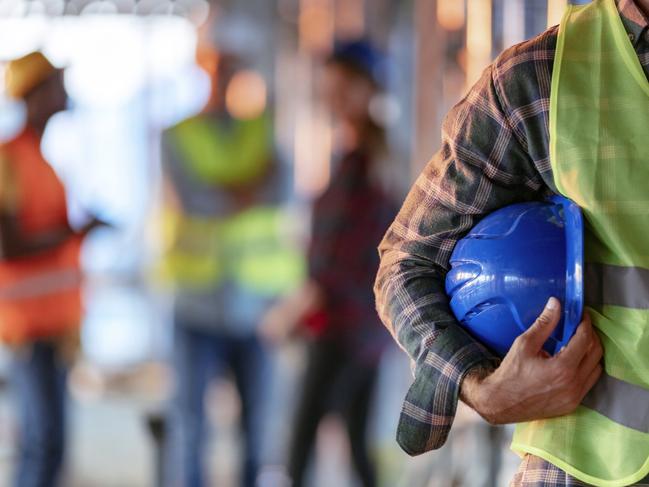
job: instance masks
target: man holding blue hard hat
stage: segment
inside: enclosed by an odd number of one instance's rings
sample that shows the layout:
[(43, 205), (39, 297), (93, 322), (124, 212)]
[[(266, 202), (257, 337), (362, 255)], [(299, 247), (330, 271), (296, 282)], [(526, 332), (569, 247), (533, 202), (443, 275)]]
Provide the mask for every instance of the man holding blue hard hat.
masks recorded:
[[(513, 486), (603, 486), (649, 485), (649, 330), (649, 256), (646, 230), (649, 226), (649, 201), (644, 182), (649, 176), (646, 160), (646, 128), (649, 124), (649, 0), (595, 0), (587, 5), (569, 7), (560, 25), (503, 53), (486, 71), (464, 100), (451, 111), (445, 123), (442, 149), (424, 169), (380, 247), (382, 261), (376, 283), (377, 306), (382, 319), (416, 363), (415, 380), (407, 394), (399, 426), (398, 443), (414, 456), (444, 445), (460, 398), (493, 424), (518, 423), (512, 446), (524, 459)], [(577, 205), (583, 214), (583, 233)]]

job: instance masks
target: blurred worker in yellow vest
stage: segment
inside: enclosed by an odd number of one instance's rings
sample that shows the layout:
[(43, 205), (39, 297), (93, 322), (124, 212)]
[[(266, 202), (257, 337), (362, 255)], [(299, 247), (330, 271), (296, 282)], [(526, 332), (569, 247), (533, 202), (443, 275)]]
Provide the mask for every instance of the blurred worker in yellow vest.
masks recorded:
[(236, 55), (200, 50), (199, 62), (212, 78), (212, 93), (206, 109), (199, 115), (186, 120), (168, 130), (163, 136), (163, 169), (165, 178), (164, 227), (167, 246), (163, 266), (175, 289), (174, 315), (175, 327), (174, 349), (177, 386), (173, 410), (167, 477), (170, 485), (204, 486), (202, 462), (205, 427), (204, 397), (211, 377), (228, 372), (232, 373), (241, 399), (241, 420), (245, 448), (240, 485), (254, 487), (260, 461), (263, 430), (264, 404), (267, 398), (264, 389), (270, 378), (267, 352), (256, 334), (260, 318), (277, 297), (298, 286), (303, 270), (302, 254), (285, 241), (286, 216), (281, 207), (291, 190), (281, 165), (274, 157), (272, 121), (266, 106), (265, 83), (259, 74), (246, 68)]
[(78, 233), (72, 229), (68, 221), (65, 190), (61, 182), (40, 151), (41, 139), (47, 123), (52, 116), (65, 108), (67, 98), (63, 84), (63, 72), (55, 67), (38, 51), (9, 62), (6, 69), (5, 88), (9, 97), (25, 101), (26, 123), (21, 133), (0, 146), (0, 340), (13, 348), (14, 367), (11, 376), (18, 396), (20, 419), (20, 450), (15, 482), (19, 487), (55, 485), (63, 461), (64, 449), (64, 405), (67, 350), (76, 339), (81, 317), (79, 250), (83, 236), (101, 222), (94, 220)]

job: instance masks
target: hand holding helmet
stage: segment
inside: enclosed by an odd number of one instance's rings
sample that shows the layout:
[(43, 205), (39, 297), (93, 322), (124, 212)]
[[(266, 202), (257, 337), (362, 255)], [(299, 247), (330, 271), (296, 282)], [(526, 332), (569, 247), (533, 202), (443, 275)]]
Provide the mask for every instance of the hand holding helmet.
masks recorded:
[(560, 352), (552, 356), (542, 348), (559, 323), (561, 316), (560, 302), (555, 298), (551, 298), (540, 316), (529, 329), (515, 339), (514, 343), (498, 368), (489, 375), (469, 373), (462, 384), (461, 399), (492, 424), (514, 423), (561, 416), (574, 411), (602, 373), (601, 359), (603, 352), (600, 341), (591, 324), (589, 316), (585, 315), (574, 336)]
[(579, 207), (566, 198), (555, 197), (548, 201), (515, 204), (501, 209), (484, 218), (455, 247), (446, 281), (451, 307), (459, 323), (475, 338), (503, 360), (495, 371), (475, 369), (466, 376), (461, 388), (461, 398), (488, 421), (495, 424), (512, 423), (560, 416), (573, 412), (601, 375), (602, 346), (587, 314), (583, 314), (583, 223)]

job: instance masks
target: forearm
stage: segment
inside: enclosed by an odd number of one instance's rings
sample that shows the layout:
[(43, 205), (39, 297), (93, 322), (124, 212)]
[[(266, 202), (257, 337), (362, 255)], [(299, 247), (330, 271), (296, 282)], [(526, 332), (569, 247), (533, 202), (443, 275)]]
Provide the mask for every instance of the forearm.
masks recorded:
[(427, 165), (413, 186), (397, 218), (388, 231), (380, 247), (381, 265), (375, 287), (377, 307), (383, 321), (399, 343), (416, 363), (415, 380), (406, 397), (398, 434), (400, 443), (410, 454), (418, 454), (442, 446), (452, 425), (459, 397), (474, 405), (475, 367), (494, 368), (498, 361), (465, 331), (452, 314), (445, 290), (445, 278), (452, 252), (456, 244), (481, 218), (499, 208), (512, 203), (533, 199), (544, 185), (525, 148), (520, 144), (496, 91), (493, 68), (489, 68), (462, 102), (451, 111), (444, 124), (442, 148)]
[[(459, 326), (449, 307), (448, 299), (444, 289), (444, 272), (440, 267), (431, 262), (411, 255), (407, 256), (392, 250), (382, 252), (382, 260), (375, 284), (375, 291), (377, 302), (377, 309), (382, 320), (400, 346), (406, 351), (413, 361), (418, 362), (423, 359), (427, 351), (431, 350), (435, 342), (442, 334)], [(459, 334), (460, 346), (470, 342), (469, 335)]]
[(383, 321), (403, 349), (407, 351), (415, 365), (415, 380), (407, 394), (399, 424), (397, 439), (402, 448), (411, 455), (416, 455), (442, 446), (445, 442), (455, 415), (460, 387), (465, 376), (476, 366), (493, 367), (495, 360), (488, 351), (469, 336), (456, 321), (450, 310), (444, 288), (444, 272), (430, 262), (400, 254), (388, 250), (383, 253), (382, 263), (375, 286), (378, 310)]

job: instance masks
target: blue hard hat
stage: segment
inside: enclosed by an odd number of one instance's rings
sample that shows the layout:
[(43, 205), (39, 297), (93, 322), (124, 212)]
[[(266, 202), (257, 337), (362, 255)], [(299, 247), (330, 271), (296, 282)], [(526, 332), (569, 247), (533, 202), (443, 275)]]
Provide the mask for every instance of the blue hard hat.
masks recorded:
[(579, 207), (567, 198), (556, 196), (547, 201), (514, 204), (496, 211), (484, 218), (456, 245), (450, 260), (451, 268), (446, 277), (446, 290), (450, 300), (450, 306), (459, 322), (471, 335), (498, 355), (504, 357), (517, 337), (529, 328), (541, 313), (548, 299), (553, 296), (562, 302), (562, 319), (544, 348), (548, 353), (555, 354), (570, 340), (582, 318), (583, 306), (583, 221)]
[(336, 41), (328, 62), (339, 63), (346, 65), (362, 73), (370, 79), (380, 88), (385, 88), (387, 75), (387, 64), (385, 55), (368, 40), (363, 38), (352, 40)]

